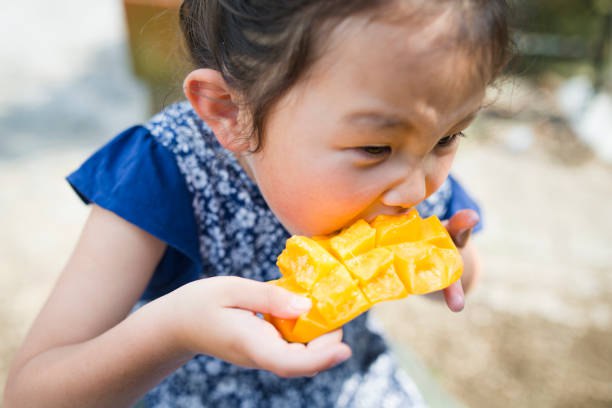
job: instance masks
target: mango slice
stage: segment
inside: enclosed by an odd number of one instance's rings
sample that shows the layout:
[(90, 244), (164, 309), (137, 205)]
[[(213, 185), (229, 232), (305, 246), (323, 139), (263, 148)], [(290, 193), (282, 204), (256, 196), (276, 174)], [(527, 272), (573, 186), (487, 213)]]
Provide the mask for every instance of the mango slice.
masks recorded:
[(379, 215), (371, 224), (361, 219), (333, 236), (315, 237), (293, 236), (287, 240), (286, 247), (276, 261), (282, 275), (280, 279), (269, 282), (298, 294), (309, 297), (313, 304), (311, 310), (295, 319), (282, 319), (267, 315), (264, 317), (273, 324), (287, 341), (306, 343), (323, 334), (336, 329), (369, 309), (376, 303), (403, 298), (412, 294), (424, 294), (444, 289), (459, 279), (463, 270), (462, 258), (447, 231), (437, 217), (421, 218), (415, 209), (406, 214), (398, 216)]

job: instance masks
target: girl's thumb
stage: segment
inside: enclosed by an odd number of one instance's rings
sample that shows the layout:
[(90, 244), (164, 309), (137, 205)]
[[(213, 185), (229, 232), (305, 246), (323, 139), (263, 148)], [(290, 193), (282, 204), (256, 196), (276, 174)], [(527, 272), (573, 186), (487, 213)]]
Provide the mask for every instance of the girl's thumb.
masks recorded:
[(266, 313), (281, 318), (295, 318), (308, 311), (312, 307), (312, 303), (310, 299), (306, 297), (294, 294), (294, 293), (272, 284), (264, 284), (268, 287), (263, 291), (267, 294), (264, 294), (265, 298), (259, 308), (258, 312)]
[(232, 302), (226, 306), (236, 307), (260, 313), (267, 314), (282, 318), (295, 318), (311, 309), (312, 303), (309, 298), (295, 294), (274, 284), (256, 281), (240, 278), (234, 278), (232, 284)]
[(471, 234), (472, 229), (479, 223), (479, 215), (473, 210), (465, 209), (459, 211), (448, 220), (446, 227), (455, 244), (459, 248), (463, 248), (467, 243)]

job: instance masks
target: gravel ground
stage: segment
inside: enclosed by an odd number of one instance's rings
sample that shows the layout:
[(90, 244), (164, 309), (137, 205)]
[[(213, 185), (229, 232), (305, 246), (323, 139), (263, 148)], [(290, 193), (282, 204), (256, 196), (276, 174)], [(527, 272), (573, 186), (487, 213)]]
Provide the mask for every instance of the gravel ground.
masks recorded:
[[(381, 305), (375, 311), (395, 341), (413, 350), (445, 388), (470, 407), (608, 407), (612, 405), (612, 250), (612, 217), (608, 214), (612, 197), (612, 167), (597, 160), (557, 118), (551, 92), (518, 80), (508, 84), (497, 102), (471, 129), (459, 155), (455, 171), (485, 208), (486, 229), (475, 238), (482, 251), (485, 273), (481, 283), (470, 297), (465, 311), (455, 315), (436, 303), (416, 297)], [(123, 36), (120, 3), (109, 0), (98, 2), (96, 13), (91, 13), (91, 5), (75, 0), (62, 0), (60, 5), (31, 0), (10, 7), (0, 17), (0, 26), (16, 40), (2, 45), (0, 85), (0, 210), (2, 217), (0, 240), (0, 381), (3, 385), (9, 360), (43, 303), (74, 244), (87, 211), (62, 179), (96, 147), (120, 129), (144, 119), (148, 102), (145, 90), (131, 77)], [(514, 131), (520, 126), (529, 126), (534, 136), (518, 143)], [(52, 31), (44, 46), (35, 39)], [(27, 19), (32, 27), (17, 24)], [(37, 14), (47, 18), (34, 22)], [(44, 59), (44, 69), (36, 62)]]

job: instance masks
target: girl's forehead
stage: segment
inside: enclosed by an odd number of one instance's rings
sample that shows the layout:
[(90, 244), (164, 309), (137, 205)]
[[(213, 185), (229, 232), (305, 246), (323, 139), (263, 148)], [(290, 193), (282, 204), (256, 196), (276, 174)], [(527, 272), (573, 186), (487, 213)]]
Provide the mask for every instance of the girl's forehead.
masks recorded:
[(342, 43), (359, 32), (368, 31), (372, 33), (383, 33), (398, 42), (409, 41), (412, 48), (416, 51), (434, 46), (439, 46), (439, 43), (448, 43), (450, 39), (456, 41), (460, 36), (460, 23), (462, 16), (452, 7), (430, 6), (425, 6), (426, 2), (421, 7), (401, 7), (402, 1), (389, 2), (397, 6), (382, 6), (370, 13), (362, 13), (350, 16), (343, 19), (330, 21), (332, 29), (326, 33), (330, 34), (322, 38), (322, 42), (330, 44)]
[(359, 83), (376, 88), (377, 84), (391, 86), (399, 93), (408, 93), (421, 96), (433, 104), (453, 103), (453, 99), (484, 92), (489, 79), (485, 77), (480, 66), (484, 62), (459, 45), (457, 31), (452, 25), (454, 16), (448, 13), (441, 13), (435, 16), (429, 16), (429, 21), (422, 21), (413, 26), (398, 17), (391, 21), (381, 18), (374, 19), (357, 16), (346, 19), (333, 30), (318, 60), (314, 63), (309, 77), (313, 80), (331, 80), (345, 82), (347, 87)]

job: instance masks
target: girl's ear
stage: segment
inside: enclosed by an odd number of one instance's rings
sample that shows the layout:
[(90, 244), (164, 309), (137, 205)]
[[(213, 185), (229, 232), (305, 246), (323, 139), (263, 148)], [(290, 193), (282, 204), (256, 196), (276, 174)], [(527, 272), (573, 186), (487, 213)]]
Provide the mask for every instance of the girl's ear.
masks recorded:
[(210, 69), (197, 69), (189, 74), (186, 78), (183, 85), (184, 93), (196, 112), (206, 123), (210, 127), (222, 146), (236, 153), (243, 152), (249, 149), (249, 136), (244, 130), (248, 129), (242, 121), (245, 116), (241, 105), (237, 99), (236, 95), (227, 85), (220, 72)]

